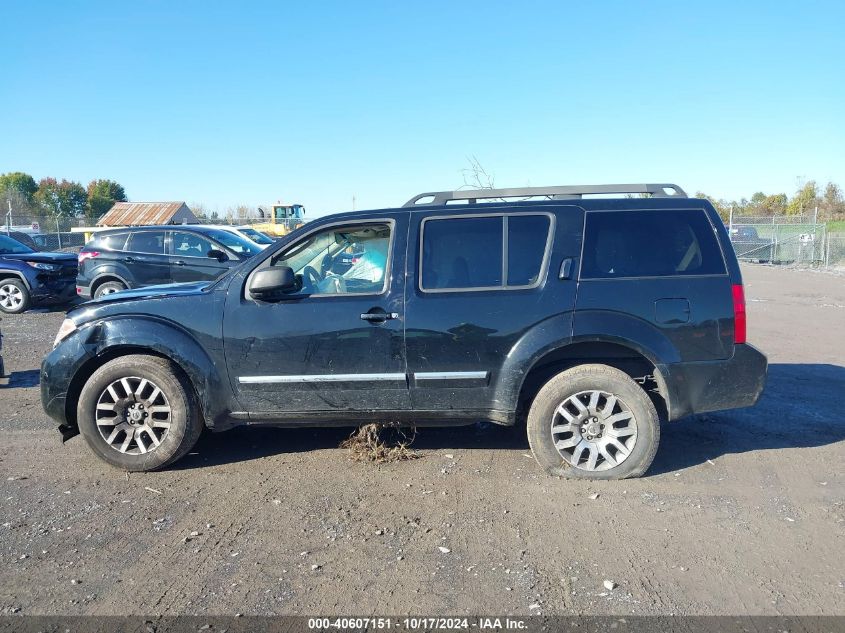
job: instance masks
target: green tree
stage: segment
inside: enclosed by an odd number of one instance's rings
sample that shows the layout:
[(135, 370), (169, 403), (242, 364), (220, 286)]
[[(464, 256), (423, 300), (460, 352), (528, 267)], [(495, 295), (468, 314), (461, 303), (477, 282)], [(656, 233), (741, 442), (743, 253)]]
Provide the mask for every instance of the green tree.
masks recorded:
[(127, 198), (123, 187), (115, 181), (103, 179), (99, 179), (90, 181), (87, 190), (87, 203), (86, 214), (91, 219), (97, 219), (103, 215), (117, 202), (126, 202)]
[(805, 214), (811, 214), (819, 203), (817, 182), (810, 180), (797, 190), (795, 195), (789, 202), (786, 210), (789, 215)]
[(0, 191), (16, 191), (20, 193), (24, 200), (31, 204), (38, 187), (33, 177), (28, 174), (21, 172), (12, 172), (0, 175)]
[(82, 216), (85, 212), (87, 204), (87, 193), (80, 183), (64, 180), (59, 182), (54, 178), (43, 178), (39, 182), (37, 191), (34, 196), (35, 203), (42, 213), (49, 215), (56, 215), (60, 213), (67, 217)]
[(845, 213), (845, 198), (841, 189), (836, 183), (828, 182), (825, 187), (820, 206), (822, 210), (823, 216), (828, 218), (838, 216)]
[(730, 214), (731, 202), (721, 199), (718, 200), (700, 191), (695, 193), (694, 197), (696, 198), (708, 200), (714, 207), (723, 221), (728, 221)]

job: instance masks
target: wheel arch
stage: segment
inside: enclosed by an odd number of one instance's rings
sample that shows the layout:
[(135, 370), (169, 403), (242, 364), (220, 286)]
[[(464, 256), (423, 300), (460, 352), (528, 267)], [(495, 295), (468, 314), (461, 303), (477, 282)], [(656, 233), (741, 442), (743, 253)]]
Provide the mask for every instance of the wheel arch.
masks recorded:
[(518, 411), (525, 412), (540, 389), (552, 376), (568, 369), (585, 364), (601, 364), (616, 368), (625, 373), (641, 385), (651, 399), (657, 409), (661, 419), (667, 419), (670, 409), (670, 395), (659, 359), (653, 352), (631, 341), (608, 336), (610, 337), (589, 337), (577, 338), (565, 344), (546, 350), (533, 359), (520, 384), (517, 406)]
[(13, 278), (19, 280), (26, 286), (27, 290), (31, 290), (31, 286), (25, 275), (21, 271), (10, 269), (0, 268), (0, 280), (9, 278)]
[(105, 283), (114, 281), (122, 283), (127, 289), (131, 287), (129, 283), (121, 276), (113, 272), (102, 272), (92, 280), (90, 287), (91, 296), (93, 296), (99, 286)]
[(227, 417), (220, 412), (226, 410), (224, 403), (229, 386), (227, 377), (220, 375), (216, 365), (203, 348), (190, 335), (175, 324), (158, 319), (130, 318), (107, 320), (86, 327), (77, 336), (84, 336), (83, 345), (88, 348), (89, 353), (76, 369), (68, 385), (65, 403), (65, 418), (69, 426), (76, 427), (76, 405), (83, 386), (95, 371), (113, 359), (132, 354), (145, 354), (170, 360), (185, 376), (194, 388), (205, 425), (211, 428)]

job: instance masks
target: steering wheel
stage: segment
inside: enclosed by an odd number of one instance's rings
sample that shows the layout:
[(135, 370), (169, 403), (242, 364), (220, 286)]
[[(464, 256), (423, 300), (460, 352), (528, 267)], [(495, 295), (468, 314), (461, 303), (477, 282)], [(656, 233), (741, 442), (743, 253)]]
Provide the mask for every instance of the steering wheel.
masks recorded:
[(322, 278), (318, 272), (312, 266), (308, 265), (303, 268), (302, 273), (306, 281), (309, 285), (316, 286), (322, 281)]

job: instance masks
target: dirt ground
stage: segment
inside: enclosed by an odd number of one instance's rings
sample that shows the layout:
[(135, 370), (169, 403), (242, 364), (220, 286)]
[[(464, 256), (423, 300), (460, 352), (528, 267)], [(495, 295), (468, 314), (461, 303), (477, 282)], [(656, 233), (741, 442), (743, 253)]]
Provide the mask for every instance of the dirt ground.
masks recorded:
[[(767, 390), (756, 408), (697, 417), (665, 425), (657, 460), (644, 479), (616, 482), (574, 482), (548, 478), (531, 459), (523, 430), (486, 426), (420, 430), (415, 443), (423, 458), (384, 466), (352, 462), (338, 446), (349, 430), (247, 429), (203, 437), (194, 452), (168, 472), (127, 475), (96, 460), (79, 437), (64, 445), (39, 404), (38, 369), (64, 315), (58, 311), (3, 317), (4, 357), (13, 379), (0, 393), (0, 614), (383, 614), (826, 614), (845, 615), (845, 295), (845, 277), (757, 266), (744, 268), (749, 314), (749, 340), (767, 353), (771, 364)], [(606, 590), (605, 579), (619, 585)]]

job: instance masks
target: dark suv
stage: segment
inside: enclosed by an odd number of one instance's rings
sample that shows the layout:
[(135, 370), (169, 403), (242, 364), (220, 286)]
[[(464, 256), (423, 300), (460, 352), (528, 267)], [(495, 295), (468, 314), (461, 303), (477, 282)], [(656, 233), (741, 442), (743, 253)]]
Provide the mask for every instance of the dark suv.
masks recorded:
[(75, 290), (80, 296), (97, 298), (117, 291), (145, 286), (194, 281), (212, 281), (245, 259), (261, 251), (255, 244), (229, 231), (208, 227), (180, 225), (135, 227), (100, 231), (78, 253), (79, 272)]
[(34, 304), (66, 303), (75, 299), (75, 281), (77, 269), (76, 256), (72, 254), (40, 252), (0, 232), (0, 311), (14, 314), (24, 312)]
[[(745, 306), (740, 271), (723, 223), (707, 200), (689, 199), (674, 185), (608, 185), (433, 193), (415, 197), (402, 208), (327, 216), (307, 224), (215, 282), (118, 293), (70, 313), (41, 369), (42, 403), (66, 438), (81, 432), (94, 452), (107, 462), (128, 470), (151, 470), (169, 465), (191, 450), (204, 425), (218, 432), (242, 424), (319, 425), (381, 421), (420, 425), (454, 425), (486, 420), (507, 426), (527, 418), (527, 434), (535, 458), (550, 474), (609, 479), (643, 475), (657, 451), (661, 420), (754, 404), (764, 387), (767, 359), (746, 342)], [(651, 198), (583, 198), (583, 195), (615, 193), (651, 193)], [(333, 272), (339, 258), (357, 253), (347, 271)], [(544, 197), (508, 203), (508, 197)]]

